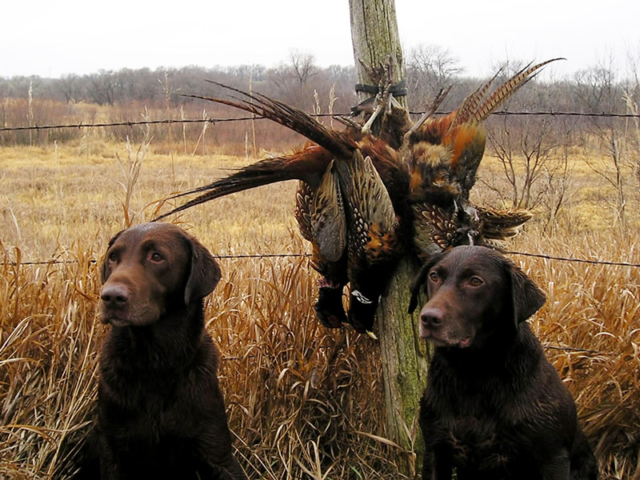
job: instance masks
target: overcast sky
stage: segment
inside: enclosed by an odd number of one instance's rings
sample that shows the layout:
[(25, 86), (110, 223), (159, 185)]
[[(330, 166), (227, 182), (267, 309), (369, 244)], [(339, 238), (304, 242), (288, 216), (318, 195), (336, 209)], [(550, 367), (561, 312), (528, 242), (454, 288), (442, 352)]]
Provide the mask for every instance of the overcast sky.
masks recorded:
[[(353, 64), (349, 19), (348, 0), (227, 0), (156, 2), (129, 0), (112, 0), (103, 2), (72, 0), (3, 0), (0, 16), (0, 76), (33, 75), (56, 77), (70, 73), (82, 74), (121, 68), (201, 66), (259, 64), (270, 67), (286, 61), (293, 50), (314, 55), (319, 66)], [(560, 56), (569, 60), (553, 65), (553, 75), (566, 75), (614, 56), (621, 70), (626, 68), (626, 55), (640, 56), (640, 0), (540, 0), (536, 1), (500, 0), (396, 0), (399, 28), (405, 54), (417, 44), (436, 44), (449, 50), (468, 74), (482, 76), (490, 74), (498, 62), (507, 58), (536, 62)]]

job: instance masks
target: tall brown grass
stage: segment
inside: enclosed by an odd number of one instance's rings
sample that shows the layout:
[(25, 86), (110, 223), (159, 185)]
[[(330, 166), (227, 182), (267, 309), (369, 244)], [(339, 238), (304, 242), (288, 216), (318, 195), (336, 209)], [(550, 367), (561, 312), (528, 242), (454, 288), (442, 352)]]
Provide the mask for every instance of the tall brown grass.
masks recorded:
[[(151, 218), (154, 201), (172, 192), (202, 184), (242, 164), (246, 160), (220, 155), (209, 157), (169, 154), (149, 147), (134, 187), (125, 193), (117, 183), (124, 181), (115, 153), (126, 155), (127, 146), (89, 137), (84, 144), (46, 147), (3, 148), (0, 152), (0, 340), (0, 478), (62, 478), (70, 472), (77, 447), (91, 425), (95, 397), (97, 355), (106, 330), (95, 319), (99, 287), (97, 266), (109, 237), (122, 227), (124, 197), (129, 196), (128, 208), (138, 221)], [(206, 303), (207, 327), (224, 356), (220, 374), (238, 458), (251, 479), (401, 479), (395, 464), (404, 453), (386, 440), (379, 343), (348, 330), (330, 331), (319, 325), (312, 310), (317, 278), (306, 258), (220, 258), (224, 279)], [(547, 291), (548, 303), (532, 322), (552, 361), (578, 401), (580, 418), (601, 462), (604, 479), (640, 479), (640, 351), (640, 271), (636, 268), (581, 264), (526, 257), (512, 256)], [(175, 219), (218, 255), (307, 252), (307, 245), (299, 238), (291, 214), (295, 185), (283, 185), (240, 194), (194, 209)], [(608, 216), (603, 211), (590, 227), (588, 215), (578, 215), (582, 189), (577, 190), (571, 210), (559, 219), (553, 236), (535, 221), (508, 248), (512, 250), (640, 263), (637, 229), (624, 234), (599, 220)], [(609, 194), (594, 175), (583, 181), (605, 197)], [(52, 258), (66, 263), (31, 265), (26, 261)], [(478, 199), (491, 199), (490, 192), (478, 190)], [(482, 171), (492, 174), (490, 161)]]

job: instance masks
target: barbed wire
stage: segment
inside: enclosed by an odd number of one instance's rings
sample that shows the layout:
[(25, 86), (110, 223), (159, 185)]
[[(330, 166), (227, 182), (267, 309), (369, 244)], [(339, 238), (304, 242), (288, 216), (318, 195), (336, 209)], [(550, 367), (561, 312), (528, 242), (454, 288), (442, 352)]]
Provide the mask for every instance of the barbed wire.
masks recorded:
[(573, 347), (555, 346), (557, 345), (542, 344), (543, 348), (551, 350), (571, 352), (582, 353), (593, 355), (615, 356), (614, 354), (606, 352), (602, 352), (597, 350), (577, 348)]
[(0, 128), (0, 132), (4, 132), (34, 130), (61, 129), (97, 128), (116, 127), (120, 127), (124, 126), (129, 127), (144, 125), (173, 124), (206, 123), (214, 124), (217, 123), (252, 120), (264, 120), (264, 117), (238, 117), (234, 118), (218, 118), (196, 119), (172, 119), (154, 120), (128, 121), (105, 123), (85, 123), (71, 124), (30, 126), (8, 127), (4, 127)]
[[(554, 345), (544, 343), (542, 344), (543, 348), (551, 350), (573, 353), (581, 353), (589, 355), (593, 355), (613, 357), (616, 355), (608, 352), (603, 352), (596, 350), (578, 348)], [(260, 355), (254, 354), (245, 355), (223, 356), (222, 361), (239, 361), (251, 358), (256, 358)], [(335, 348), (335, 346), (330, 346), (322, 345), (314, 348), (318, 350), (326, 350), (330, 348)]]
[[(615, 266), (640, 268), (640, 263), (621, 262), (617, 261), (597, 260), (583, 259), (571, 257), (565, 257), (536, 253), (513, 251), (503, 251), (504, 254), (525, 256), (557, 261), (592, 264), (594, 265)], [(236, 254), (212, 255), (217, 259), (237, 259), (260, 258), (310, 258), (312, 254), (306, 253), (290, 253), (288, 254), (282, 253), (280, 254)], [(0, 262), (0, 266), (13, 266), (24, 265), (28, 266), (37, 265), (80, 264), (80, 260), (33, 260), (35, 261), (15, 262)], [(87, 263), (95, 264), (98, 260), (90, 259)]]
[[(265, 117), (247, 117), (192, 119), (171, 119), (96, 123), (90, 124), (82, 123), (74, 124), (8, 127), (1, 127), (0, 132), (76, 128), (83, 128), (132, 127), (142, 125), (217, 123), (233, 122), (254, 120), (266, 120)], [(520, 112), (498, 111), (492, 115), (505, 116), (561, 116), (611, 118), (640, 118), (640, 114), (596, 113), (539, 111), (527, 112)], [(516, 251), (503, 251), (507, 254), (539, 258), (550, 260), (597, 265), (640, 268), (640, 264), (627, 262), (592, 260)], [(280, 258), (309, 258), (312, 254), (304, 253), (292, 254), (241, 254), (213, 255), (218, 259)], [(14, 266), (23, 265), (27, 266), (40, 265), (79, 264), (80, 260), (36, 260), (38, 261), (15, 262), (1, 262), (1, 266)], [(604, 355), (611, 356), (611, 354), (594, 350), (548, 345), (543, 346), (548, 349), (597, 355)], [(311, 117), (349, 117), (351, 114), (312, 114)], [(238, 360), (243, 357), (228, 357), (223, 360)], [(409, 111), (413, 115), (420, 115), (425, 112), (419, 112)], [(445, 115), (452, 112), (444, 111), (435, 114)], [(89, 264), (95, 264), (98, 260), (90, 259)]]
[[(291, 254), (239, 254), (217, 255), (213, 255), (214, 258), (219, 259), (234, 259), (257, 258), (292, 258), (311, 257), (311, 254), (305, 253), (295, 253)], [(29, 266), (40, 265), (80, 264), (80, 260), (33, 260), (35, 261), (15, 262), (0, 262), (0, 266), (12, 266), (25, 265)], [(87, 263), (92, 264), (97, 263), (97, 259), (90, 259)]]
[(607, 261), (583, 259), (568, 257), (553, 256), (549, 255), (514, 251), (504, 251), (501, 253), (507, 254), (524, 256), (533, 257), (551, 260), (570, 262), (591, 264), (598, 265), (618, 266), (640, 268), (640, 264), (635, 263), (611, 261)]
[[(104, 128), (113, 127), (131, 127), (143, 125), (197, 124), (202, 123), (214, 124), (219, 123), (258, 120), (267, 120), (267, 118), (258, 116), (253, 117), (249, 116), (243, 117), (216, 118), (188, 119), (170, 119), (90, 123), (81, 122), (76, 124), (39, 125), (8, 127), (0, 127), (0, 132), (33, 131), (56, 129)], [(523, 111), (518, 112), (498, 111), (491, 115), (504, 116), (562, 116), (608, 118), (640, 118), (640, 114), (606, 113), (607, 112), (596, 113), (570, 112), (538, 111), (527, 112)], [(313, 117), (330, 117), (334, 118), (341, 117), (351, 117), (349, 113), (331, 114), (309, 114)], [(450, 111), (439, 111), (434, 114), (441, 115), (445, 115), (451, 113)], [(420, 112), (410, 111), (410, 115), (420, 115), (426, 112)]]
[(503, 116), (508, 116), (512, 115), (517, 116), (563, 116), (609, 118), (640, 118), (640, 114), (618, 113), (608, 113), (604, 112), (596, 113), (572, 112), (537, 111), (529, 112), (520, 112), (499, 111), (492, 113), (492, 115)]

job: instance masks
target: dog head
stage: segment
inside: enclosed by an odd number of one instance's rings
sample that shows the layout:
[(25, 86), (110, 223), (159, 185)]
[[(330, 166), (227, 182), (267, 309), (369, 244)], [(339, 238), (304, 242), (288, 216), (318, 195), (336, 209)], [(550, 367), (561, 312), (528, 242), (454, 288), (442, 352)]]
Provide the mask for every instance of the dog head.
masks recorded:
[(213, 291), (221, 276), (219, 267), (210, 252), (196, 239), (174, 225), (158, 223), (149, 223), (135, 226), (120, 232), (111, 239), (101, 267), (102, 286), (100, 308), (100, 321), (117, 326), (141, 326), (153, 324), (169, 311), (198, 301)]
[(515, 265), (500, 253), (486, 247), (470, 246), (460, 246), (434, 256), (423, 266), (413, 282), (409, 313), (416, 309), (419, 291), (423, 288), (428, 298), (420, 313), (420, 336), (437, 346), (467, 348), (473, 346), (481, 346), (487, 338), (497, 332), (515, 332), (520, 324), (536, 312), (545, 303), (545, 296), (535, 284)]

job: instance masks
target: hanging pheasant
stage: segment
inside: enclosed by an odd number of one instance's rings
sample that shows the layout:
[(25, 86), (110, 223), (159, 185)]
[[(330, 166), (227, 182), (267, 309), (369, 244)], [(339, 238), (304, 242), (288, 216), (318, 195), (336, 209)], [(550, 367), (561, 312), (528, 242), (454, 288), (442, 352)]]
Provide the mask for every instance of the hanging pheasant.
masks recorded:
[[(382, 112), (384, 129), (378, 138), (368, 131), (373, 117), (362, 127), (351, 122), (344, 131), (330, 130), (302, 111), (260, 94), (251, 94), (219, 84), (241, 97), (229, 99), (192, 96), (198, 98), (232, 106), (274, 121), (303, 135), (313, 143), (290, 155), (265, 159), (241, 169), (233, 175), (177, 196), (202, 194), (156, 220), (199, 204), (233, 193), (285, 180), (299, 180), (295, 214), (302, 236), (312, 244), (312, 265), (320, 274), (318, 299), (315, 308), (320, 321), (327, 327), (340, 327), (346, 320), (359, 332), (371, 334), (378, 302), (401, 256), (413, 250), (424, 258), (455, 245), (470, 243), (488, 243), (513, 236), (532, 215), (522, 210), (502, 212), (473, 206), (468, 198), (485, 148), (486, 132), (480, 124), (550, 60), (522, 70), (488, 96), (494, 78), (468, 97), (458, 109), (445, 117), (431, 118), (442, 98), (437, 99), (429, 113), (412, 126), (406, 110), (397, 108), (388, 93), (379, 95), (372, 116)], [(352, 286), (348, 316), (344, 311), (342, 300), (343, 288), (348, 283)]]
[(347, 229), (343, 203), (336, 176), (334, 162), (331, 161), (325, 172), (319, 185), (315, 187), (300, 180), (296, 196), (295, 216), (302, 236), (312, 244), (312, 267), (321, 274), (318, 291), (318, 298), (315, 308), (318, 317), (323, 325), (330, 328), (338, 328), (348, 320), (342, 304), (343, 288), (348, 282), (346, 244)]
[[(408, 173), (407, 166), (401, 163), (397, 152), (377, 137), (352, 129), (341, 132), (329, 130), (307, 114), (287, 105), (259, 94), (252, 95), (233, 88), (220, 85), (248, 99), (205, 99), (239, 108), (273, 120), (302, 134), (314, 142), (299, 151), (287, 156), (266, 159), (243, 168), (235, 174), (178, 196), (207, 192), (157, 219), (158, 220), (177, 212), (222, 196), (263, 185), (293, 179), (301, 180), (296, 196), (296, 217), (302, 236), (312, 244), (312, 265), (321, 274), (318, 299), (315, 308), (321, 322), (328, 327), (340, 327), (345, 320), (362, 333), (371, 332), (379, 298), (385, 287), (384, 281), (372, 281), (369, 269), (373, 266), (385, 279), (390, 277), (400, 251), (397, 246), (405, 243), (396, 241), (395, 223), (386, 231), (390, 224), (380, 222), (376, 216), (382, 191), (390, 203), (386, 211), (404, 212), (399, 216), (410, 222), (410, 210), (407, 203)], [(355, 247), (355, 242), (361, 243), (369, 236), (377, 240), (369, 245), (380, 249), (381, 255), (371, 256), (369, 250)], [(342, 305), (342, 291), (348, 281), (351, 285), (351, 302), (348, 317)], [(345, 193), (345, 184), (338, 171), (358, 182), (349, 193)], [(360, 161), (356, 152), (374, 165), (364, 171), (365, 160)], [(355, 229), (352, 219), (359, 219), (361, 230)], [(353, 202), (360, 202), (367, 207), (358, 209)], [(339, 220), (335, 219), (336, 212), (345, 212)], [(393, 247), (386, 247), (384, 242), (393, 242)]]
[(528, 65), (490, 94), (487, 94), (497, 75), (468, 96), (460, 107), (446, 116), (435, 119), (426, 117), (424, 123), (415, 126), (406, 134), (403, 149), (404, 160), (409, 164), (411, 178), (410, 187), (410, 201), (414, 215), (414, 242), (420, 255), (426, 258), (443, 249), (462, 244), (485, 244), (491, 246), (495, 240), (501, 240), (515, 235), (519, 227), (532, 217), (527, 210), (515, 210), (498, 212), (487, 208), (477, 208), (469, 202), (469, 192), (475, 183), (477, 170), (484, 155), (487, 132), (481, 123), (527, 82), (544, 66), (559, 59), (553, 59), (533, 66)]

